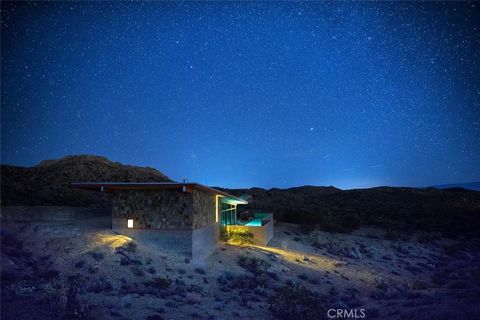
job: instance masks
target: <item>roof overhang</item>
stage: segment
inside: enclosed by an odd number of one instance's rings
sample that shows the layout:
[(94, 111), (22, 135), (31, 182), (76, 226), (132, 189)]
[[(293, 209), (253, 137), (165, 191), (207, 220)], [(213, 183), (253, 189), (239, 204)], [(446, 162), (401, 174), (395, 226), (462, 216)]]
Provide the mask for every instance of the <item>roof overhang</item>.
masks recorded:
[(197, 183), (188, 183), (166, 182), (83, 182), (79, 183), (71, 183), (72, 188), (96, 191), (109, 192), (113, 192), (123, 190), (177, 190), (185, 192), (190, 192), (194, 189), (201, 190), (212, 194), (221, 197), (223, 202), (234, 204), (248, 204), (248, 201), (219, 190)]

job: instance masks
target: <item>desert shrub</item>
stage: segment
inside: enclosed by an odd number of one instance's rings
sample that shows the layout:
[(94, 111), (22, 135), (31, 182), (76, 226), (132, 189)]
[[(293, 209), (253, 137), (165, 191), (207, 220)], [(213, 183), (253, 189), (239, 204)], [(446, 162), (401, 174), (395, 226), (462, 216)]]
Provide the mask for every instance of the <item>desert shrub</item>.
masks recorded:
[(99, 270), (99, 268), (95, 266), (90, 266), (88, 267), (88, 271), (90, 274), (94, 274), (98, 272)]
[(143, 270), (137, 266), (132, 266), (131, 269), (131, 271), (134, 275), (142, 277), (145, 275)]
[(50, 269), (45, 271), (40, 274), (40, 278), (41, 278), (46, 281), (51, 281), (49, 280), (55, 279), (59, 277), (60, 273), (59, 271), (54, 269)]
[(353, 214), (348, 214), (346, 215), (341, 217), (339, 220), (345, 231), (345, 233), (349, 233), (359, 228), (361, 224), (361, 220), (360, 219), (357, 215)]
[(126, 247), (127, 251), (134, 253), (135, 251), (136, 253), (137, 245), (135, 242), (131, 241), (130, 241), (126, 244), (125, 249)]
[(404, 243), (400, 242), (392, 242), (390, 245), (390, 247), (398, 253), (405, 255), (409, 255), (410, 253), (407, 247)]
[(439, 286), (440, 286), (444, 285), (447, 281), (447, 275), (444, 273), (438, 272), (440, 273), (435, 273), (431, 275), (431, 281), (434, 285)]
[(153, 279), (146, 282), (144, 284), (147, 286), (162, 290), (167, 289), (171, 286), (172, 280), (168, 278), (158, 277), (154, 277)]
[(107, 292), (112, 290), (113, 288), (111, 284), (111, 283), (106, 280), (102, 279), (101, 281), (96, 281), (93, 285), (89, 286), (87, 290), (90, 292), (96, 293)]
[(68, 289), (62, 282), (58, 281), (53, 281), (42, 285), (41, 290), (41, 296), (49, 305), (50, 309), (54, 312), (58, 314), (64, 314), (66, 311), (68, 300)]
[(285, 285), (281, 287), (271, 296), (268, 299), (269, 309), (277, 319), (323, 319), (326, 311), (324, 306), (325, 302), (305, 287), (297, 284), (293, 284), (289, 285)]
[(222, 285), (226, 285), (236, 277), (231, 273), (229, 272), (224, 272), (217, 278), (217, 282)]
[(143, 265), (142, 261), (138, 259), (129, 259), (130, 263), (133, 265)]
[(3, 233), (2, 231), (1, 238), (1, 245), (7, 247), (11, 247), (22, 248), (24, 243), (23, 242), (22, 240), (18, 239), (14, 233)]
[(154, 267), (150, 267), (147, 269), (148, 273), (152, 274), (156, 274), (156, 269)]
[(206, 272), (203, 268), (199, 267), (196, 267), (194, 270), (195, 272), (201, 274), (201, 275), (205, 275), (206, 273)]
[(105, 258), (105, 254), (101, 252), (97, 251), (92, 251), (88, 252), (88, 253), (94, 260), (99, 261), (103, 260)]
[(308, 211), (301, 209), (295, 209), (296, 212), (292, 214), (294, 217), (292, 222), (296, 222), (300, 224), (300, 228), (303, 233), (307, 233), (307, 234), (315, 230), (318, 215)]
[(238, 260), (238, 265), (248, 271), (254, 274), (257, 274), (266, 272), (270, 266), (268, 262), (258, 258), (252, 257), (240, 256)]
[(201, 302), (201, 295), (197, 293), (192, 292), (188, 292), (187, 294), (186, 292), (186, 296), (185, 300), (187, 304), (197, 304)]
[(466, 248), (466, 247), (465, 243), (461, 242), (456, 242), (452, 244), (450, 244), (445, 246), (444, 249), (445, 254), (452, 257), (456, 255), (461, 251), (465, 250)]
[(326, 215), (317, 217), (318, 222), (317, 225), (319, 229), (325, 231), (330, 232), (343, 233), (347, 234), (359, 228), (361, 224), (359, 217), (353, 214), (347, 214), (343, 215)]
[(441, 237), (440, 236), (438, 233), (430, 232), (423, 232), (418, 235), (417, 240), (420, 243), (425, 244), (429, 244), (436, 240), (437, 240)]
[(221, 240), (226, 243), (233, 244), (238, 244), (243, 245), (248, 244), (252, 244), (253, 242), (254, 235), (250, 232), (246, 231), (245, 232), (241, 231), (228, 231), (225, 227), (221, 227)]
[(424, 290), (429, 288), (430, 287), (428, 283), (424, 281), (420, 280), (415, 280), (412, 285), (412, 289), (415, 290)]
[(232, 289), (238, 289), (242, 290), (244, 289), (248, 289), (252, 290), (259, 287), (267, 287), (269, 279), (268, 275), (264, 273), (256, 275), (241, 275), (233, 278), (229, 281), (224, 284)]
[(83, 260), (79, 260), (79, 261), (75, 263), (75, 268), (82, 268), (85, 264), (86, 262)]
[(267, 271), (266, 273), (271, 279), (275, 280), (279, 280), (279, 277), (277, 273), (271, 271)]
[(316, 248), (321, 249), (323, 248), (323, 244), (322, 243), (319, 239), (320, 238), (316, 237), (312, 240), (311, 245)]
[(449, 284), (448, 287), (450, 289), (464, 289), (468, 286), (466, 281), (458, 280), (460, 281), (456, 281)]
[(85, 319), (89, 318), (88, 311), (89, 307), (86, 301), (79, 297), (79, 285), (78, 281), (72, 281), (69, 285), (66, 295), (65, 319)]
[(307, 275), (304, 273), (300, 274), (298, 276), (299, 279), (304, 281), (308, 281), (309, 279), (308, 275)]
[(475, 267), (471, 269), (469, 273), (470, 273), (471, 278), (473, 281), (473, 283), (478, 284), (476, 285), (480, 284), (480, 267)]
[(344, 246), (333, 240), (331, 240), (325, 244), (325, 247), (328, 253), (339, 256), (348, 256), (349, 252), (348, 248)]

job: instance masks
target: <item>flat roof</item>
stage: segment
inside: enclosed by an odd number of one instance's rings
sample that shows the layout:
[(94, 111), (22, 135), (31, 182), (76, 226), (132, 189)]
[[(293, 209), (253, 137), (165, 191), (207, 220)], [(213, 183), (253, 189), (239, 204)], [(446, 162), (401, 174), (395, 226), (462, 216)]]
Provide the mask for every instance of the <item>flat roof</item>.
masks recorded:
[(232, 201), (238, 204), (248, 204), (248, 201), (219, 190), (194, 182), (183, 183), (171, 182), (81, 182), (77, 183), (70, 183), (73, 188), (90, 190), (95, 191), (111, 192), (121, 190), (161, 190), (176, 189), (183, 190), (184, 187), (208, 192), (212, 194), (227, 198)]

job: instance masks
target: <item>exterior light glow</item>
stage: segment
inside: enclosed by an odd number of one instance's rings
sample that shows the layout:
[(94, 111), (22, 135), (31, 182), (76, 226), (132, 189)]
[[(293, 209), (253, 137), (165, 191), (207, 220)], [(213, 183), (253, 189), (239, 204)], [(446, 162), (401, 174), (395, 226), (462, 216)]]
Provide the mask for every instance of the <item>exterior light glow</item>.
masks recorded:
[(219, 220), (219, 214), (218, 205), (219, 199), (219, 195), (215, 195), (215, 220), (218, 224)]
[(131, 219), (127, 219), (127, 228), (133, 228), (133, 221), (135, 220)]

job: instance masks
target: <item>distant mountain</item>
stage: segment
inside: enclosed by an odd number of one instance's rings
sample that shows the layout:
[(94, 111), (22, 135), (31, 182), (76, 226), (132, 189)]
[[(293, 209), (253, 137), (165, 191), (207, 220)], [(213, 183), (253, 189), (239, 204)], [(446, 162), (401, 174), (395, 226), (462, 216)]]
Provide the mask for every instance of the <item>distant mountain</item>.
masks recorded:
[(119, 182), (124, 181), (129, 182), (172, 181), (165, 175), (154, 168), (132, 166), (110, 161), (104, 157), (89, 155), (80, 155), (76, 156), (67, 156), (63, 158), (54, 160), (46, 160), (33, 167), (21, 167), (6, 165), (1, 165), (1, 205), (57, 205), (80, 206), (91, 206), (110, 207), (108, 195), (69, 188), (72, 182), (95, 182), (106, 181)]
[(275, 220), (302, 224), (307, 229), (315, 226), (327, 231), (348, 232), (362, 225), (373, 226), (394, 231), (402, 230), (407, 231), (415, 230), (434, 231), (456, 236), (468, 233), (480, 237), (480, 192), (458, 188), (445, 189), (431, 188), (417, 188), (383, 187), (364, 189), (343, 190), (332, 187), (321, 187), (306, 186), (286, 189), (263, 189), (257, 188), (224, 190), (234, 195), (248, 197), (249, 203), (245, 209), (266, 211), (274, 213)]
[(471, 182), (469, 183), (465, 183), (451, 184), (437, 185), (433, 187), (441, 189), (456, 188), (461, 188), (465, 189), (470, 190), (480, 191), (480, 182)]
[[(222, 189), (234, 195), (245, 196), (249, 202), (247, 206), (238, 210), (252, 209), (273, 212), (276, 220), (301, 224), (305, 229), (316, 227), (324, 230), (342, 232), (348, 232), (360, 226), (373, 226), (395, 231), (401, 230), (405, 231), (418, 230), (440, 232), (456, 236), (470, 234), (480, 237), (480, 192), (459, 188), (412, 188), (382, 187), (366, 189), (340, 190), (334, 187), (302, 186), (285, 189), (274, 188), (270, 189), (255, 188), (247, 189)], [(69, 185), (73, 182), (100, 181), (125, 182), (172, 181), (157, 169), (124, 165), (98, 156), (83, 155), (79, 156), (69, 156), (56, 160), (46, 160), (33, 167), (21, 167), (1, 165), (1, 205), (47, 205), (111, 207), (109, 194), (73, 189)]]

